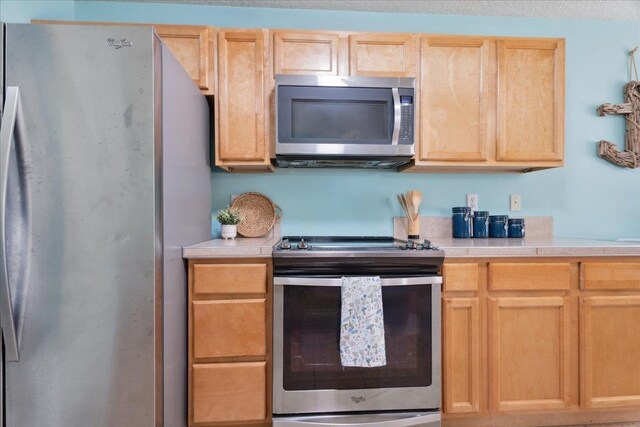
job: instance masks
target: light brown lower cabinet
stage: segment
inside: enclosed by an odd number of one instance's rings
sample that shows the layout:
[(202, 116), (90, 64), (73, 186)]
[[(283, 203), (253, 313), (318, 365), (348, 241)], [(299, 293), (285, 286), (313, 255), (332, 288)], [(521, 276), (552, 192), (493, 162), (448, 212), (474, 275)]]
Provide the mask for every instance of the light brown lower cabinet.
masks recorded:
[(571, 363), (577, 363), (577, 355), (572, 355), (570, 347), (570, 298), (558, 296), (526, 296), (489, 298), (489, 341), (490, 345), (489, 368), (489, 383), (490, 409), (494, 411), (561, 409), (569, 407), (570, 381), (569, 373)]
[(264, 421), (267, 417), (266, 412), (266, 362), (241, 362), (237, 363), (227, 363), (197, 364), (193, 366), (193, 423)]
[(503, 427), (557, 425), (580, 425), (620, 422), (640, 421), (640, 289), (635, 272), (640, 271), (640, 257), (543, 258), (447, 259), (444, 268), (442, 347), (443, 375), (443, 427)]
[(443, 390), (444, 400), (444, 410), (448, 413), (479, 413), (480, 377), (480, 350), (479, 345), (480, 329), (478, 310), (478, 298), (444, 298), (443, 303), (444, 335), (443, 340), (445, 344), (443, 366), (445, 380), (445, 386)]
[(246, 356), (264, 356), (266, 352), (266, 326), (264, 320), (266, 316), (266, 304), (264, 298), (256, 299), (193, 301), (193, 349), (194, 359), (217, 357)]
[(209, 259), (189, 261), (188, 299), (189, 309), (188, 317), (189, 393), (189, 426), (234, 426), (269, 425), (271, 418), (271, 284), (271, 259)]
[(581, 343), (582, 355), (581, 402), (585, 407), (600, 408), (640, 405), (640, 295), (622, 295), (618, 296), (588, 296), (581, 298), (581, 320), (582, 338)]

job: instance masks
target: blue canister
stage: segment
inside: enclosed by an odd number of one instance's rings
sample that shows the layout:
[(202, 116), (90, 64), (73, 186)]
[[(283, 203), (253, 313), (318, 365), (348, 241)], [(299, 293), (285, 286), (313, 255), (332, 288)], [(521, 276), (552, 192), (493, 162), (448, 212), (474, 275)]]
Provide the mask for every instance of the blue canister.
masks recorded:
[(489, 217), (489, 237), (494, 238), (508, 238), (508, 215), (493, 215)]
[(521, 238), (525, 237), (525, 224), (523, 218), (513, 218), (508, 220), (508, 238)]
[(470, 238), (472, 234), (472, 215), (471, 208), (467, 207), (452, 207), (452, 234), (454, 238)]
[(489, 235), (489, 225), (488, 221), (489, 217), (489, 211), (475, 211), (473, 217), (473, 238), (487, 238)]

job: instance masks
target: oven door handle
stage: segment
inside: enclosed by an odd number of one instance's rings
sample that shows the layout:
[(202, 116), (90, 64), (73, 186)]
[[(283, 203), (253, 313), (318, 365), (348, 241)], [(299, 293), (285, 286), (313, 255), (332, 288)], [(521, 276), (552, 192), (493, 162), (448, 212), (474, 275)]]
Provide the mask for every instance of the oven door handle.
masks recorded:
[[(342, 286), (342, 278), (327, 278), (305, 277), (280, 277), (276, 276), (274, 279), (274, 285), (316, 286), (325, 286), (338, 287)], [(381, 283), (382, 287), (391, 286), (439, 285), (442, 284), (442, 276), (428, 276), (426, 277), (396, 278), (382, 278)]]

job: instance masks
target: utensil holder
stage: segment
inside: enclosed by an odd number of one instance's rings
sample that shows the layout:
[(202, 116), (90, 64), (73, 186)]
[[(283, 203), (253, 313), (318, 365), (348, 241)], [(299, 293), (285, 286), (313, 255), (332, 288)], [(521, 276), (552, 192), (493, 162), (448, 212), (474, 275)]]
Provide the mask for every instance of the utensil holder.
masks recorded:
[(412, 239), (417, 240), (419, 239), (420, 231), (420, 218), (419, 216), (414, 220), (410, 219), (412, 218), (407, 218), (407, 225), (408, 239)]

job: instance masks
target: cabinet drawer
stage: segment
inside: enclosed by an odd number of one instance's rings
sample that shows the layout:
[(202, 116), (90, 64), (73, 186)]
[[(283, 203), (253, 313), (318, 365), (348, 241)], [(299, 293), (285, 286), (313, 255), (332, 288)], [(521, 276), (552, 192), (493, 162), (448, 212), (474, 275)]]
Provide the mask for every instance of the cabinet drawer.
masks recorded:
[(264, 356), (266, 352), (266, 308), (265, 299), (246, 299), (244, 300), (197, 301), (193, 303), (193, 353), (195, 358), (225, 357), (236, 356)]
[(568, 290), (570, 287), (570, 263), (489, 263), (489, 290)]
[(595, 290), (640, 290), (640, 263), (581, 263), (581, 285), (582, 289)]
[(478, 264), (474, 263), (448, 263), (443, 266), (444, 286), (444, 291), (478, 291)]
[(200, 364), (193, 365), (193, 374), (192, 415), (194, 423), (219, 422), (243, 422), (264, 420), (266, 416), (266, 362), (252, 362), (248, 363), (234, 363)]
[(194, 277), (193, 281), (195, 294), (245, 294), (266, 293), (267, 273), (267, 264), (196, 264), (193, 271)]

